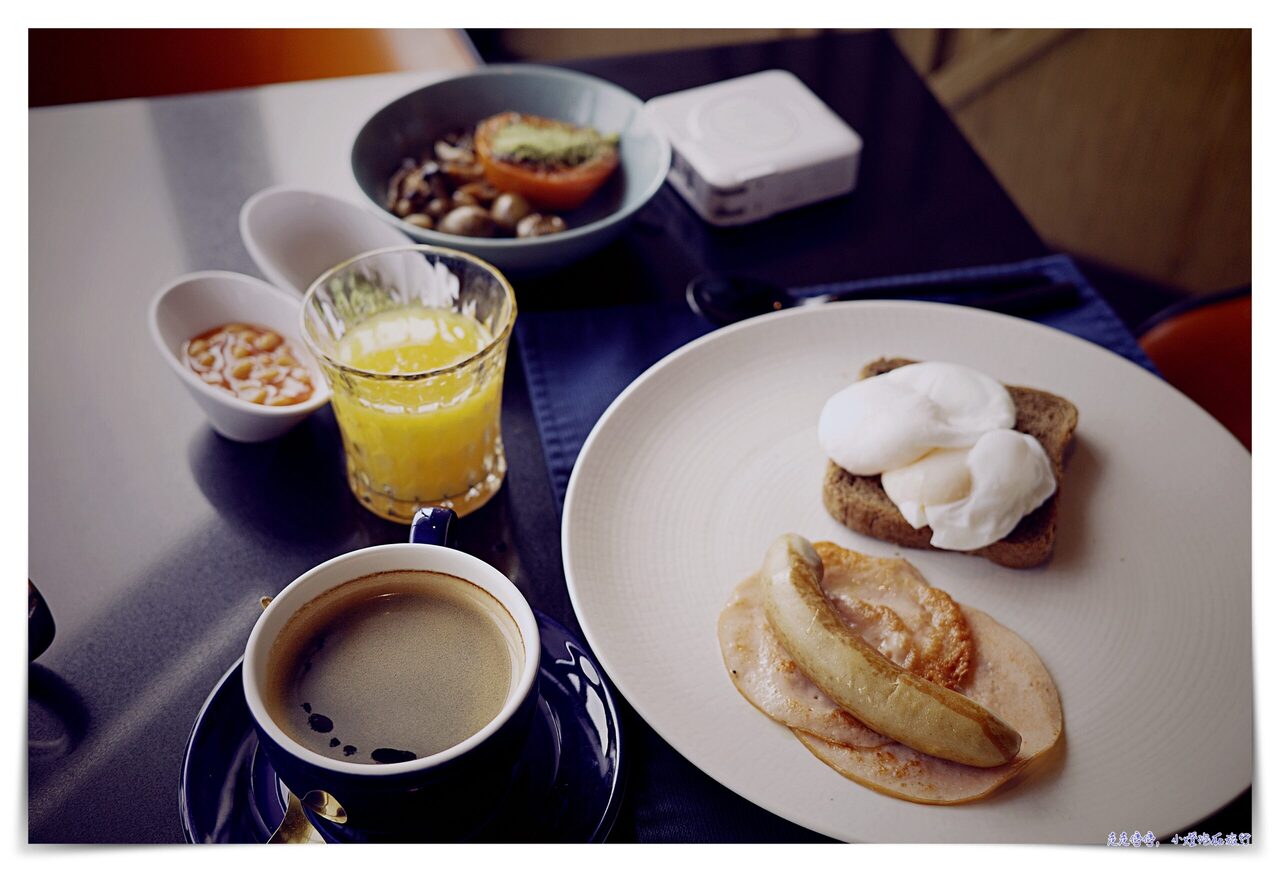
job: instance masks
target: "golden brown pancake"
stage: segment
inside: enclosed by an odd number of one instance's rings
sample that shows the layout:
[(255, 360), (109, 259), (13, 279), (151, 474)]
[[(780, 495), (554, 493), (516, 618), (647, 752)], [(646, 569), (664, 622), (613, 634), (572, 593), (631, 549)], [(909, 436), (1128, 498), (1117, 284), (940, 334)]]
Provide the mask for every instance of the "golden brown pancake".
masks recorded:
[(719, 619), (719, 634), (722, 651), (731, 678), (744, 697), (765, 714), (783, 724), (850, 747), (875, 748), (892, 741), (869, 728), (841, 709), (808, 679), (781, 645), (765, 618), (757, 577), (753, 575), (737, 587)]
[[(960, 609), (945, 592), (930, 587), (910, 564), (903, 560), (880, 560), (819, 542), (814, 545), (826, 570), (822, 587), (841, 614), (860, 635), (894, 663), (951, 689), (957, 689), (972, 659), (972, 644)], [(735, 685), (751, 703), (778, 722), (828, 740), (852, 747), (878, 747), (892, 741), (869, 728), (837, 706), (800, 671), (767, 623), (755, 575), (740, 584), (720, 616), (719, 631), (723, 655)]]
[(766, 622), (755, 575), (738, 585), (719, 618), (719, 636), (724, 660), (737, 689), (758, 709), (791, 729), (813, 754), (846, 776), (882, 793), (917, 802), (947, 804), (972, 801), (988, 794), (1057, 742), (1062, 730), (1062, 713), (1056, 687), (1033, 649), (1016, 634), (978, 610), (956, 604), (944, 591), (931, 587), (910, 563), (902, 559), (869, 557), (826, 542), (813, 545), (824, 563), (823, 590), (849, 625), (884, 656), (905, 669), (976, 700), (1021, 733), (1022, 747), (1016, 759), (996, 768), (975, 768), (922, 754), (881, 735), (843, 711), (802, 674)]

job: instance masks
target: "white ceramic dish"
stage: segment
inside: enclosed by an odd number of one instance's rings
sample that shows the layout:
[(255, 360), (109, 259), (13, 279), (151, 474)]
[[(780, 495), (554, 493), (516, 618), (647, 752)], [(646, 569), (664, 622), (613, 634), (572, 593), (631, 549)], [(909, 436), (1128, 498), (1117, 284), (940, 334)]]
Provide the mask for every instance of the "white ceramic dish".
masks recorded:
[[(153, 299), (149, 311), (150, 334), (163, 357), (206, 414), (215, 430), (231, 440), (255, 443), (280, 436), (329, 401), (330, 392), (321, 370), (298, 337), (301, 301), (289, 293), (250, 276), (224, 271), (205, 271), (183, 275), (166, 284)], [(181, 356), (183, 342), (200, 333), (230, 322), (245, 322), (270, 328), (286, 338), (299, 361), (312, 372), (315, 391), (309, 401), (291, 406), (273, 407), (249, 403), (220, 388), (205, 383), (183, 363)]]
[[(692, 763), (748, 799), (811, 830), (852, 841), (1040, 842), (1104, 844), (1110, 831), (1175, 832), (1230, 801), (1251, 782), (1253, 757), (1250, 586), (1250, 457), (1216, 421), (1160, 379), (1098, 346), (1032, 323), (971, 309), (923, 303), (859, 302), (788, 311), (728, 327), (674, 352), (631, 385), (598, 422), (574, 469), (563, 516), (563, 555), (571, 598), (583, 630), (603, 667), (639, 714)], [(716, 619), (733, 586), (757, 568), (770, 541), (786, 530), (880, 556), (902, 554), (952, 597), (989, 613), (1033, 644), (1059, 686), (1065, 717), (1064, 740), (1015, 783), (985, 801), (954, 807), (924, 806), (886, 797), (846, 779), (811, 756), (790, 732), (757, 711), (738, 694), (725, 672), (716, 638)], [(815, 436), (819, 411), (829, 395), (853, 380), (862, 364), (883, 355), (964, 362), (1009, 383), (1040, 387), (1071, 399), (1081, 411), (1076, 446), (1066, 469), (1056, 554), (1042, 569), (1011, 570), (965, 555), (903, 549), (856, 534), (829, 518), (820, 501), (824, 459)]]
[(403, 246), (413, 241), (370, 211), (342, 199), (318, 192), (278, 185), (256, 193), (243, 204), (239, 219), (241, 237), (254, 262), (273, 285), (296, 292), (300, 298), (315, 279), (330, 269), (365, 252), (381, 248)]

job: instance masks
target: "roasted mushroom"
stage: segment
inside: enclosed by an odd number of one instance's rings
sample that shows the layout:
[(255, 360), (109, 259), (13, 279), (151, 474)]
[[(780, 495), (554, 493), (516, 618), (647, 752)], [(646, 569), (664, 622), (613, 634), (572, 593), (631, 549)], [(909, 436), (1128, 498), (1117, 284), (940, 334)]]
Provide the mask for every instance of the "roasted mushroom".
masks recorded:
[(472, 197), (479, 203), (487, 205), (491, 203), (499, 196), (500, 192), (489, 183), (481, 181), (482, 182), (473, 182), (465, 184), (458, 188), (456, 194), (464, 194)]
[(528, 201), (520, 194), (505, 192), (497, 196), (490, 208), (491, 217), (499, 225), (509, 231), (514, 231), (520, 220), (531, 213), (532, 208)]
[(454, 206), (480, 206), (481, 202), (475, 195), (461, 188), (453, 192), (451, 200)]
[(413, 160), (406, 159), (389, 180), (386, 201), (386, 208), (393, 210), (398, 202), (402, 197), (403, 183), (408, 174), (416, 168)]
[(516, 234), (518, 238), (529, 238), (558, 233), (566, 230), (567, 226), (563, 219), (555, 215), (546, 215), (539, 213), (532, 213), (521, 219), (516, 226)]
[(474, 161), (462, 162), (446, 161), (441, 166), (441, 170), (450, 180), (459, 185), (482, 180), (484, 176), (484, 171), (480, 164)]
[(453, 206), (447, 197), (438, 197), (429, 201), (426, 205), (424, 209), (425, 214), (435, 219), (441, 218), (451, 210)]
[(486, 210), (479, 206), (473, 205), (464, 205), (452, 210), (439, 221), (438, 228), (441, 232), (473, 237), (490, 237), (496, 234), (496, 226)]
[(528, 238), (565, 231), (568, 227), (561, 217), (548, 213), (535, 213), (533, 205), (522, 194), (499, 189), (490, 182), (478, 157), (472, 131), (460, 129), (437, 139), (419, 160), (405, 159), (389, 179), (385, 203), (387, 210), (415, 227), (456, 235), (475, 237), (495, 236)]
[(443, 162), (450, 162), (461, 163), (474, 162), (475, 158), (473, 152), (469, 149), (452, 144), (444, 140), (435, 142), (434, 152), (437, 159)]

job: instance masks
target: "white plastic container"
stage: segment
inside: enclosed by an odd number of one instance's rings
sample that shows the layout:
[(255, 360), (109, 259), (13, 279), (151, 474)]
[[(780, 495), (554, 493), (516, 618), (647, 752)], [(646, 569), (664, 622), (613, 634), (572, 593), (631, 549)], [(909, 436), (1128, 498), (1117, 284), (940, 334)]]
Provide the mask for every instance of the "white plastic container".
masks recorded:
[(673, 154), (668, 179), (704, 220), (720, 226), (747, 224), (786, 210), (848, 193), (855, 186), (862, 145), (862, 138), (789, 71), (771, 70), (658, 97), (647, 102), (645, 111), (671, 142)]

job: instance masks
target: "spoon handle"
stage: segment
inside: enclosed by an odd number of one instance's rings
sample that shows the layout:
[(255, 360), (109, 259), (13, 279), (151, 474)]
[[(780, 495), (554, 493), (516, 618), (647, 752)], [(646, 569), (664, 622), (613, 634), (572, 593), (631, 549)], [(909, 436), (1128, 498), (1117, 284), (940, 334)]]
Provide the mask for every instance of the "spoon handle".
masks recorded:
[(301, 844), (320, 841), (319, 835), (305, 815), (303, 804), (291, 791), (288, 798), (285, 814), (280, 824), (268, 840), (268, 844)]
[(897, 287), (859, 290), (801, 298), (797, 302), (804, 306), (855, 300), (908, 299), (924, 296), (961, 294), (962, 298), (955, 301), (965, 306), (1016, 315), (1032, 315), (1077, 305), (1080, 299), (1078, 288), (1069, 283), (1055, 282), (1007, 290), (983, 291), (957, 291), (956, 286), (944, 283), (906, 285)]

